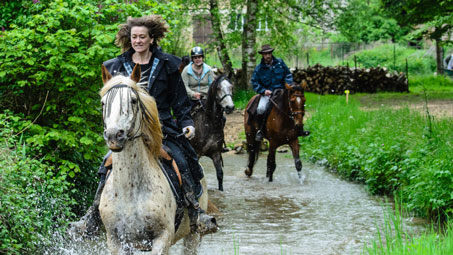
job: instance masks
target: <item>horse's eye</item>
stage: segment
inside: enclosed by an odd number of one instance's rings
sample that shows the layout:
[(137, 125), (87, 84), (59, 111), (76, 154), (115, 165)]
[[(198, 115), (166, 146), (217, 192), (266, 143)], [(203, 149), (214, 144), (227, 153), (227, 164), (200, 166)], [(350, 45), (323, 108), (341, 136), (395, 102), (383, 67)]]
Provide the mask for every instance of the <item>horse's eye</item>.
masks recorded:
[(136, 104), (137, 103), (137, 99), (136, 98), (132, 98), (131, 101), (132, 104)]

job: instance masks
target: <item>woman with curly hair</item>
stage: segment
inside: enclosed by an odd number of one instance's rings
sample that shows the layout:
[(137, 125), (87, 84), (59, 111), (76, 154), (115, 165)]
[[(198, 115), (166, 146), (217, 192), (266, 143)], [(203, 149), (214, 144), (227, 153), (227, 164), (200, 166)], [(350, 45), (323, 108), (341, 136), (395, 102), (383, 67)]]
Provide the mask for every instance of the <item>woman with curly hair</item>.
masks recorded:
[[(215, 223), (215, 219), (204, 212), (199, 206), (198, 199), (203, 192), (200, 181), (203, 177), (203, 173), (198, 161), (197, 155), (188, 140), (193, 138), (195, 134), (194, 124), (190, 114), (191, 105), (179, 71), (181, 61), (178, 57), (162, 52), (158, 44), (168, 30), (168, 27), (160, 15), (152, 15), (136, 18), (129, 17), (126, 23), (120, 25), (116, 38), (115, 44), (122, 48), (122, 54), (117, 57), (102, 63), (113, 76), (120, 74), (126, 76), (130, 75), (135, 65), (141, 65), (141, 78), (138, 84), (149, 92), (155, 99), (164, 136), (163, 144), (169, 148), (174, 159), (180, 170), (183, 181), (183, 189), (191, 223), (191, 229), (196, 232), (203, 226), (213, 226), (209, 223)], [(101, 224), (98, 206), (109, 168), (111, 168), (111, 151), (105, 157), (99, 171), (100, 181), (93, 204), (80, 221), (71, 224), (72, 230), (88, 236), (96, 235)], [(214, 231), (211, 229), (202, 229), (201, 231)], [(186, 135), (178, 135), (182, 133)]]

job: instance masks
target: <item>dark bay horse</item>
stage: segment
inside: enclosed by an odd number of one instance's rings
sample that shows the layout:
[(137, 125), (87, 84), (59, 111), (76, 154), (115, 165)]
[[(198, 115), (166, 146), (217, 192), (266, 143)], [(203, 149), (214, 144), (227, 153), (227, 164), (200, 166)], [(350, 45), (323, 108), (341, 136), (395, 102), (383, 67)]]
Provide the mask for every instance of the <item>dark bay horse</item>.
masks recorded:
[(232, 98), (232, 91), (233, 85), (223, 75), (219, 75), (213, 82), (209, 88), (206, 103), (195, 106), (192, 112), (192, 117), (195, 124), (195, 137), (190, 141), (197, 153), (199, 157), (204, 156), (211, 158), (216, 169), (219, 190), (223, 190), (223, 172), (222, 168), (223, 164), (222, 153), (224, 142), (224, 127), (225, 121), (223, 115), (224, 112), (228, 114), (234, 110), (234, 104)]
[[(306, 136), (310, 133), (303, 129), (303, 120), (305, 112), (305, 104), (304, 89), (306, 82), (302, 86), (298, 85), (290, 86), (286, 84), (285, 89), (278, 90), (274, 91), (270, 101), (272, 108), (265, 124), (264, 133), (264, 137), (269, 140), (269, 151), (267, 159), (267, 171), (266, 175), (271, 183), (273, 180), (273, 175), (276, 167), (275, 156), (276, 150), (280, 145), (288, 144), (291, 148), (297, 172), (300, 180), (302, 176), (301, 172), (302, 168), (302, 163), (299, 156), (299, 147), (298, 136)], [(253, 120), (253, 116), (248, 112), (252, 105), (258, 103), (260, 95), (255, 95), (249, 102), (244, 117), (244, 124), (247, 142), (247, 151), (249, 155), (247, 168), (244, 173), (250, 177), (253, 173), (253, 169), (254, 165), (258, 159), (260, 147), (260, 142), (255, 141), (255, 136), (260, 124), (255, 120)]]

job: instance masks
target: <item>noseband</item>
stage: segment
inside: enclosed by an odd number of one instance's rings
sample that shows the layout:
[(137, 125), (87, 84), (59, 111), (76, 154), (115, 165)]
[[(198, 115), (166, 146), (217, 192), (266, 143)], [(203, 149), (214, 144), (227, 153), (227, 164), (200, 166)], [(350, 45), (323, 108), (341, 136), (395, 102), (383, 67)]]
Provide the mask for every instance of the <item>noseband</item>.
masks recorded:
[[(228, 93), (226, 94), (222, 97), (221, 98), (217, 97), (217, 93), (216, 96), (216, 100), (219, 105), (220, 105), (223, 100), (227, 97), (228, 97), (228, 96), (232, 98), (232, 94)], [(231, 82), (223, 76), (222, 76), (217, 83), (217, 85), (221, 85), (221, 83), (225, 80), (229, 82), (231, 85)]]
[[(293, 110), (291, 105), (290, 94), (288, 90), (288, 98), (289, 114), (285, 111), (282, 110), (275, 101), (274, 101), (271, 96), (270, 100), (272, 103), (279, 111), (287, 116), (294, 122), (294, 117), (300, 114), (302, 115), (304, 114), (304, 110)], [(297, 87), (293, 87), (294, 90), (298, 91), (302, 91), (302, 88)], [(301, 96), (296, 96), (299, 97), (303, 97), (303, 95)], [(282, 91), (281, 89), (280, 91)]]
[[(293, 110), (291, 104), (290, 95), (288, 92), (288, 100), (290, 112), (289, 116), (294, 122), (294, 117), (298, 115), (298, 114), (302, 114), (302, 115), (304, 114), (304, 110)], [(303, 95), (301, 96), (295, 96), (299, 98), (303, 97)]]
[[(144, 112), (145, 108), (142, 101), (140, 99), (138, 92), (129, 86), (125, 84), (119, 84), (111, 87), (105, 94), (107, 97), (106, 101), (107, 101), (106, 105), (105, 105), (103, 110), (104, 116), (110, 116), (111, 109), (111, 105), (119, 90), (121, 99), (122, 97), (122, 93), (120, 89), (123, 88), (129, 88), (128, 93), (130, 98), (130, 90), (135, 94), (137, 99), (137, 103), (133, 109), (132, 108), (133, 116), (132, 125), (127, 134), (127, 140), (133, 140), (143, 135), (142, 133), (138, 134), (142, 127), (143, 121), (140, 122), (140, 127), (135, 133), (131, 132), (135, 129), (135, 124), (137, 117), (138, 106), (142, 111), (142, 119)], [(120, 115), (123, 113), (122, 109), (123, 105), (120, 103)], [(104, 120), (104, 131), (106, 127)], [(132, 102), (130, 103), (134, 106)], [(129, 109), (126, 110), (129, 112)], [(128, 106), (129, 108), (129, 103)]]

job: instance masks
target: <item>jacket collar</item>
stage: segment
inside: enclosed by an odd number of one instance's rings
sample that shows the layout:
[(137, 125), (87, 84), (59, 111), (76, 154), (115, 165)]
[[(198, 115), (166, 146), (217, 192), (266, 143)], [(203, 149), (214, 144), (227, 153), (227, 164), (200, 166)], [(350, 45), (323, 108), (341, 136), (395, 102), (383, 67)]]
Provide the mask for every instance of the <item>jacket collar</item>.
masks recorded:
[[(192, 67), (193, 62), (190, 62), (188, 68), (187, 73), (192, 76), (196, 79), (198, 79), (195, 74)], [(203, 69), (200, 79), (204, 79), (202, 78), (208, 73), (210, 69), (208, 67), (204, 62), (203, 65)]]

